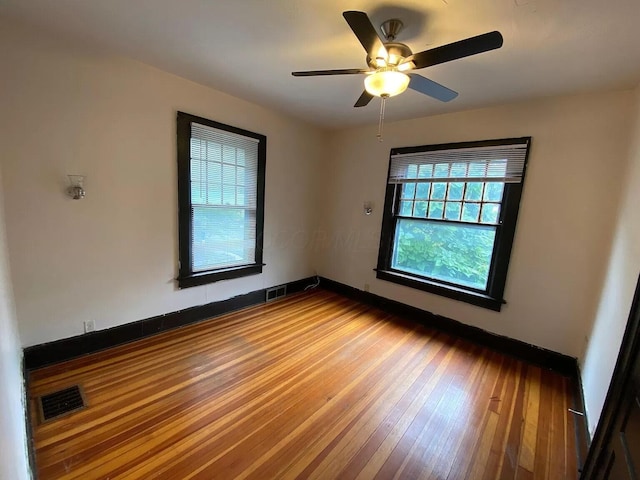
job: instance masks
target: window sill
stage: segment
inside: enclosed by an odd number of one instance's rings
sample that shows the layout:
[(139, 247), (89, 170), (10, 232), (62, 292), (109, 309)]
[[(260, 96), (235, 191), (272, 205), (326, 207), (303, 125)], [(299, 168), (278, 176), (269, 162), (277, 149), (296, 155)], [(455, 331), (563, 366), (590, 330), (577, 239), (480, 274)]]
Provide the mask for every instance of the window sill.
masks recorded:
[(461, 301), (499, 312), (505, 301), (494, 298), (484, 294), (465, 289), (443, 284), (395, 271), (375, 269), (377, 278), (383, 280), (446, 297)]
[(262, 268), (265, 264), (252, 264), (234, 267), (182, 275), (177, 278), (179, 289), (202, 285), (219, 281), (243, 277), (262, 273)]

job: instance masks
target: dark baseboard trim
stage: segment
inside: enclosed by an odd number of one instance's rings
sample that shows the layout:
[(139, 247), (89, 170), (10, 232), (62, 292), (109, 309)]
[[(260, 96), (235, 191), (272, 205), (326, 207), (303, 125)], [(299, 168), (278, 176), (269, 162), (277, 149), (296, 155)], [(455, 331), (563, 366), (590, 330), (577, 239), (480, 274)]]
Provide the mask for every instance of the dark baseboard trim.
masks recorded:
[[(27, 371), (50, 365), (140, 339), (162, 332), (191, 324), (247, 307), (265, 303), (267, 289), (262, 289), (233, 297), (229, 299), (193, 307), (90, 333), (24, 348), (24, 364)], [(305, 287), (316, 282), (315, 276), (287, 283), (286, 287), (287, 295), (303, 291)]]
[(35, 457), (35, 449), (31, 419), (32, 418), (31, 405), (29, 393), (29, 372), (26, 367), (24, 356), (23, 356), (21, 364), (22, 368), (23, 382), (23, 396), (25, 415), (25, 428), (27, 445), (28, 463), (30, 471), (29, 474), (32, 480), (37, 480), (37, 471)]
[(395, 314), (407, 317), (424, 324), (459, 337), (467, 339), (483, 346), (557, 372), (572, 379), (576, 375), (577, 359), (569, 356), (504, 336), (498, 335), (476, 327), (470, 326), (455, 320), (367, 292), (355, 288), (320, 276), (320, 286), (326, 289)]

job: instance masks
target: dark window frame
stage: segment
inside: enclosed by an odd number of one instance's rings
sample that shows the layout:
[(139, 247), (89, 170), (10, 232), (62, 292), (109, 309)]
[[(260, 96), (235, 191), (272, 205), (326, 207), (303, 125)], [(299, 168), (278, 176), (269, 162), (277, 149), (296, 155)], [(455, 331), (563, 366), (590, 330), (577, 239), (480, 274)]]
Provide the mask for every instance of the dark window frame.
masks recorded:
[[(503, 297), (516, 227), (523, 187), (531, 145), (531, 137), (513, 138), (395, 148), (391, 150), (390, 155), (379, 249), (376, 278), (461, 301), (499, 312), (506, 302)], [(527, 149), (521, 183), (505, 183), (501, 210), (496, 230), (496, 234), (487, 284), (487, 289), (483, 291), (449, 283), (391, 268), (397, 219), (406, 217), (399, 215), (400, 185), (388, 184), (391, 168), (391, 156), (395, 155), (460, 148), (485, 147), (517, 144), (527, 144)], [(414, 221), (421, 218), (409, 217)]]
[[(266, 137), (267, 136), (183, 112), (177, 112), (177, 152), (178, 174), (178, 210), (179, 272), (177, 280), (179, 288), (185, 288), (262, 273), (263, 261), (264, 211), (266, 154)], [(193, 272), (191, 267), (192, 263), (192, 256), (191, 233), (193, 226), (193, 220), (191, 212), (191, 154), (190, 147), (192, 123), (196, 123), (258, 140), (257, 184), (256, 201), (256, 231), (255, 262), (245, 265), (213, 269), (201, 272)]]

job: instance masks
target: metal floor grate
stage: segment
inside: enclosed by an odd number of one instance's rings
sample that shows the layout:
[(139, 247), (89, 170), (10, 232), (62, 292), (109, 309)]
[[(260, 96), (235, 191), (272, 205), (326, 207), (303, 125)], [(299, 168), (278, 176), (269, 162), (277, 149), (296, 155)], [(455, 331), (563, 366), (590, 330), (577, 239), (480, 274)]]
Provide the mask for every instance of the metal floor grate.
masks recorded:
[(50, 394), (44, 395), (39, 398), (39, 404), (42, 421), (48, 421), (81, 409), (85, 407), (84, 397), (79, 385), (75, 385), (68, 388)]
[(280, 286), (274, 287), (266, 290), (266, 302), (269, 302), (286, 295), (286, 285), (282, 285)]

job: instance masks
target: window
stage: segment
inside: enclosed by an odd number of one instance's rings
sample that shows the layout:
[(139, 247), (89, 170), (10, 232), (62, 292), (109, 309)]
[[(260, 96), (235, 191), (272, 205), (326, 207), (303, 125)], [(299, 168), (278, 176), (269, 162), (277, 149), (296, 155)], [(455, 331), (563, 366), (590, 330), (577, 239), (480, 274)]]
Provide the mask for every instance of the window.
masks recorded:
[(508, 264), (512, 246), (530, 141), (530, 137), (522, 138), (392, 149), (391, 153), (377, 271), (378, 278), (438, 294), (499, 311), (502, 304)]
[(249, 275), (262, 273), (262, 247), (264, 212), (264, 190), (266, 147), (265, 136), (184, 113), (178, 111), (177, 122), (179, 224), (179, 272), (178, 283), (181, 288)]

